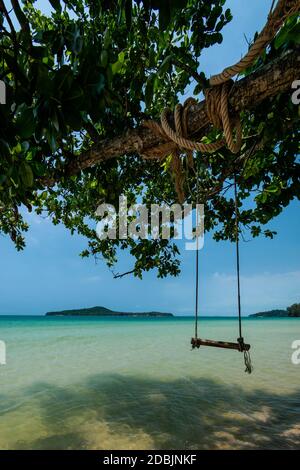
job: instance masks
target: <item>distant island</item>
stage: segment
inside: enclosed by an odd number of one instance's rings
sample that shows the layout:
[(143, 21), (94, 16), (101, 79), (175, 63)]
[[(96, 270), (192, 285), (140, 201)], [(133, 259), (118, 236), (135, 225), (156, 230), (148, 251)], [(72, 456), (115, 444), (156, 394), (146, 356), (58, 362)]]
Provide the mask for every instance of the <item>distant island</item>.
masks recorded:
[(53, 312), (47, 312), (45, 316), (115, 316), (146, 317), (171, 317), (175, 316), (171, 313), (166, 313), (153, 311), (147, 312), (141, 312), (137, 313), (131, 312), (124, 312), (114, 311), (104, 307), (100, 306), (95, 306), (97, 307), (68, 310), (65, 310)]
[(260, 312), (253, 314), (249, 315), (249, 317), (263, 317), (261, 318), (270, 317), (300, 317), (300, 303), (296, 303), (285, 309), (287, 310), (277, 309), (268, 311)]

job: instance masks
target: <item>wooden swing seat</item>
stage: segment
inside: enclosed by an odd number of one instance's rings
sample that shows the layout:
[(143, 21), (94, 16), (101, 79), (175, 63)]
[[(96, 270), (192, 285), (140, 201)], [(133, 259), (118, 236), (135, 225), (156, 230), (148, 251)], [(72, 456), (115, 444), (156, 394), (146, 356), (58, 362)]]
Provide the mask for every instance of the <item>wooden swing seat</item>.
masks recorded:
[(204, 339), (196, 338), (192, 338), (191, 341), (192, 348), (200, 348), (200, 346), (208, 346), (220, 348), (237, 350), (241, 352), (245, 351), (249, 351), (250, 347), (250, 344), (241, 343), (237, 342), (236, 343), (232, 342), (219, 341)]

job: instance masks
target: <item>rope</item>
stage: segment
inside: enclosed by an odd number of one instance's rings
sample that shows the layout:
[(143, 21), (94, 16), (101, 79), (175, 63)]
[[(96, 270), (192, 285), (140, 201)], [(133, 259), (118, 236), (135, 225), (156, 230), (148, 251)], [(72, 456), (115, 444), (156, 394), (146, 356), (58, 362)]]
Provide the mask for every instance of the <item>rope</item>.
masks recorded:
[(239, 228), (238, 205), (237, 186), (236, 177), (236, 173), (234, 176), (234, 185), (235, 207), (235, 232), (236, 254), (236, 264), (237, 278), (238, 300), (238, 310), (239, 332), (239, 338), (242, 338), (242, 329), (241, 306), (240, 283), (240, 267), (239, 244)]
[[(174, 113), (175, 131), (171, 128), (168, 120), (168, 116), (171, 112), (169, 108), (164, 109), (161, 115), (161, 126), (158, 130), (158, 124), (152, 125), (153, 121), (147, 121), (143, 124), (161, 135), (164, 133), (165, 138), (177, 145), (179, 149), (184, 149), (191, 152), (196, 150), (205, 153), (211, 153), (217, 151), (226, 144), (233, 153), (237, 153), (240, 149), (242, 140), (242, 135), (240, 119), (236, 116), (234, 120), (237, 137), (236, 142), (234, 142), (231, 122), (228, 110), (228, 94), (233, 82), (226, 83), (219, 87), (208, 89), (205, 94), (206, 98), (206, 109), (209, 120), (214, 126), (224, 131), (224, 138), (212, 143), (197, 142), (187, 138), (187, 116), (189, 107), (195, 104), (195, 100), (190, 98), (183, 105), (179, 104), (176, 105)], [(183, 134), (183, 127), (185, 131)], [(182, 121), (182, 115), (184, 118)]]
[(256, 59), (260, 56), (262, 52), (270, 43), (279, 29), (288, 17), (299, 11), (300, 7), (300, 0), (278, 0), (277, 5), (273, 12), (271, 11), (268, 17), (268, 20), (265, 26), (246, 55), (241, 60), (235, 64), (226, 68), (220, 73), (211, 77), (209, 81), (210, 85), (213, 86), (222, 84), (243, 71), (253, 64)]
[[(228, 98), (230, 90), (234, 82), (230, 81), (225, 83), (220, 86), (207, 89), (205, 93), (206, 101), (206, 109), (210, 122), (212, 122), (213, 126), (219, 129), (223, 129), (226, 145), (231, 152), (235, 154), (239, 152), (242, 144), (242, 131), (240, 118), (238, 115), (233, 117), (230, 120), (228, 109)], [(224, 146), (224, 138), (214, 143), (214, 145)], [(233, 132), (233, 128), (235, 128), (236, 134), (236, 140), (234, 143)]]
[[(162, 160), (171, 154), (171, 171), (175, 180), (175, 187), (179, 202), (183, 203), (185, 199), (184, 185), (185, 181), (185, 175), (181, 159), (182, 150), (186, 154), (187, 164), (189, 168), (194, 168), (193, 157), (193, 147), (189, 146), (188, 148), (183, 145), (178, 144), (178, 142), (185, 141), (188, 133), (188, 113), (190, 106), (194, 105), (196, 101), (190, 97), (183, 105), (177, 104), (174, 111), (174, 115), (175, 131), (172, 130), (167, 121), (167, 115), (170, 111), (169, 109), (165, 109), (161, 116), (161, 125), (154, 121), (144, 121), (143, 125), (152, 130), (155, 134), (164, 138), (168, 142), (161, 145), (155, 149), (154, 153), (152, 149), (147, 152), (143, 152), (142, 156), (147, 159), (157, 159)], [(168, 130), (174, 137), (173, 139), (168, 136)]]
[(251, 374), (253, 372), (253, 368), (251, 360), (250, 353), (249, 351), (244, 350), (244, 355), (245, 371), (246, 373)]
[(239, 336), (237, 340), (240, 347), (240, 351), (244, 353), (245, 372), (250, 374), (253, 369), (251, 361), (250, 352), (245, 349), (244, 340), (242, 333), (242, 326), (241, 303), (240, 280), (240, 265), (239, 242), (239, 218), (238, 199), (237, 188), (236, 173), (234, 176), (234, 190), (235, 212), (235, 233), (236, 255), (236, 263), (237, 279), (238, 301), (238, 316), (239, 332)]
[(195, 338), (197, 341), (198, 337), (198, 308), (199, 288), (199, 244), (197, 231), (199, 222), (198, 217), (199, 192), (199, 185), (198, 170), (198, 166), (197, 164), (196, 179), (196, 189), (197, 193), (196, 196), (196, 270), (195, 291)]
[[(217, 129), (223, 129), (224, 137), (212, 143), (197, 142), (188, 138), (188, 114), (190, 107), (195, 105), (196, 101), (192, 97), (185, 101), (184, 105), (176, 104), (174, 112), (174, 119), (175, 131), (171, 128), (168, 118), (171, 111), (168, 107), (161, 112), (160, 124), (152, 120), (144, 121), (143, 125), (151, 130), (157, 135), (164, 138), (167, 142), (161, 145), (154, 150), (142, 153), (142, 156), (147, 159), (154, 159), (163, 160), (166, 156), (171, 155), (171, 169), (175, 179), (175, 186), (179, 201), (183, 202), (185, 197), (184, 190), (184, 184), (185, 178), (180, 157), (182, 151), (186, 154), (188, 166), (193, 169), (193, 151), (199, 151), (203, 153), (210, 153), (215, 152), (226, 145), (232, 153), (238, 153), (241, 147), (242, 141), (242, 130), (239, 116), (235, 116), (230, 118), (228, 108), (228, 96), (233, 82), (228, 82), (218, 87), (210, 88), (205, 94), (206, 98), (206, 109), (209, 120)], [(234, 141), (233, 133), (234, 129), (236, 134), (236, 140)]]

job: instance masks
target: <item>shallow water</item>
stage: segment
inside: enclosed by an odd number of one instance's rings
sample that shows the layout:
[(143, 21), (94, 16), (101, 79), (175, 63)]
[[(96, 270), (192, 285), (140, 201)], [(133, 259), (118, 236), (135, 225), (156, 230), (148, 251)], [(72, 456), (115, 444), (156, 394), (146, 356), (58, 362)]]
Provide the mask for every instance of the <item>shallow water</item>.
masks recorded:
[[(239, 352), (206, 348), (191, 352), (189, 342), (193, 332), (193, 320), (189, 318), (163, 319), (0, 317), (0, 339), (7, 343), (7, 364), (0, 367), (0, 449), (209, 449), (300, 448), (300, 365), (293, 365), (291, 361), (293, 340), (300, 339), (300, 319), (247, 319), (244, 323), (244, 337), (252, 344), (251, 353), (255, 371), (250, 376), (244, 373), (242, 356)], [(201, 335), (206, 338), (235, 341), (237, 336), (237, 320), (211, 318), (200, 321)]]

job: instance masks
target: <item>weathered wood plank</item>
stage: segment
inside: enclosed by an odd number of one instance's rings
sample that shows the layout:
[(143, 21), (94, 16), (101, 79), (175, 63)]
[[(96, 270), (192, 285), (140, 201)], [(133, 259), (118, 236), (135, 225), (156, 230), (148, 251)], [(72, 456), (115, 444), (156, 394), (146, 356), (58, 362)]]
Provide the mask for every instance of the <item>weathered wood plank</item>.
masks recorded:
[[(197, 347), (198, 348), (201, 346), (207, 346), (220, 348), (227, 349), (231, 349), (241, 351), (240, 345), (238, 342), (236, 343), (231, 342), (219, 341), (204, 339), (197, 338), (193, 338), (192, 337), (191, 342), (193, 348)], [(250, 349), (250, 345), (244, 343), (243, 345), (244, 349), (242, 349), (247, 351)]]

